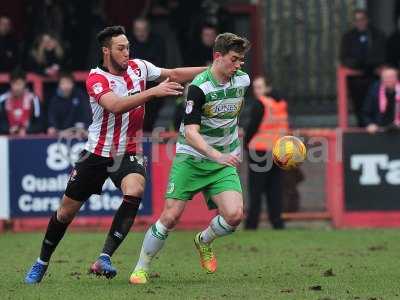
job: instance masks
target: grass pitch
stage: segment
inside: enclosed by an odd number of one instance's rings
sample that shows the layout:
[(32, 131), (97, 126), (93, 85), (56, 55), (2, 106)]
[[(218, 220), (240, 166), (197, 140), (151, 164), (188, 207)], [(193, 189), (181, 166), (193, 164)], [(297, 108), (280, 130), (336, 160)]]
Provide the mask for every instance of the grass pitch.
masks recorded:
[(193, 243), (194, 232), (174, 232), (170, 234), (165, 247), (153, 264), (154, 277), (149, 285), (133, 286), (128, 284), (128, 279), (138, 256), (144, 233), (131, 233), (112, 259), (119, 272), (114, 279), (108, 280), (87, 275), (87, 270), (100, 252), (106, 233), (67, 233), (54, 255), (46, 276), (40, 285), (27, 286), (22, 282), (25, 274), (38, 254), (43, 233), (15, 234), (0, 234), (0, 261), (1, 265), (0, 286), (0, 299), (263, 299), (367, 299), (400, 299), (400, 230), (354, 230), (342, 231), (320, 230), (293, 230), (279, 231), (261, 230), (256, 232), (240, 231), (231, 236), (216, 240), (214, 247), (218, 258), (219, 268), (216, 274), (208, 275), (202, 272)]

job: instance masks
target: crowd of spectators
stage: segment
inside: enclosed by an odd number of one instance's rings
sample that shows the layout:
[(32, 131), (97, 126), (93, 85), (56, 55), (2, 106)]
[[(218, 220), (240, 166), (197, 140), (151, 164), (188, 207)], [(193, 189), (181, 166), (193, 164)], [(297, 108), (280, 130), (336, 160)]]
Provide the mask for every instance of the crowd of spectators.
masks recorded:
[[(90, 110), (87, 105), (87, 95), (74, 80), (71, 70), (89, 70), (98, 63), (99, 53), (97, 53), (95, 36), (97, 31), (109, 24), (105, 12), (104, 1), (88, 1), (81, 11), (71, 4), (67, 5), (60, 1), (39, 1), (40, 5), (30, 7), (31, 13), (37, 15), (36, 22), (27, 32), (23, 39), (19, 38), (13, 24), (13, 20), (7, 16), (0, 16), (0, 73), (12, 73), (10, 87), (2, 84), (1, 91), (6, 93), (1, 96), (0, 116), (1, 132), (11, 134), (24, 134), (38, 132), (52, 134), (72, 126), (87, 127), (90, 122)], [(220, 6), (213, 1), (204, 0), (189, 4), (185, 1), (170, 0), (166, 1), (151, 1), (136, 18), (132, 18), (126, 28), (131, 44), (131, 55), (136, 58), (148, 60), (161, 67), (190, 66), (199, 66), (211, 64), (212, 59), (212, 48), (216, 35), (221, 31), (230, 30), (232, 26)], [(372, 133), (376, 127), (383, 126), (397, 114), (398, 83), (396, 70), (400, 68), (400, 20), (396, 31), (388, 37), (369, 22), (367, 11), (357, 9), (354, 13), (354, 26), (343, 35), (340, 48), (340, 62), (347, 67), (358, 71), (358, 73), (348, 77), (348, 88), (358, 126), (365, 127)], [(45, 87), (44, 97), (36, 105), (34, 100), (26, 101), (24, 95), (13, 88), (14, 83), (23, 82), (26, 93), (32, 92), (23, 72), (32, 72), (51, 79), (54, 83), (51, 89)], [(144, 131), (152, 131), (164, 102), (157, 101), (147, 103)], [(19, 125), (15, 118), (10, 118), (10, 110), (16, 102), (40, 108), (40, 126), (36, 120), (39, 109), (32, 110), (32, 114), (22, 113), (23, 119)], [(387, 84), (387, 74), (396, 74), (396, 84)], [(24, 124), (24, 130), (16, 130), (13, 125), (8, 127), (7, 123), (17, 122), (19, 128)], [(377, 104), (381, 99), (387, 99), (387, 106)], [(177, 102), (178, 112), (183, 103)], [(387, 113), (384, 118), (378, 116), (383, 113)], [(384, 125), (379, 122), (384, 119)]]
[[(74, 5), (75, 1), (67, 2), (52, 0), (50, 1), (38, 1), (36, 5), (27, 5), (27, 28), (22, 37), (17, 30), (14, 21), (8, 16), (0, 16), (0, 73), (12, 74), (10, 84), (0, 83), (1, 98), (0, 114), (1, 134), (15, 134), (40, 133), (55, 134), (61, 130), (76, 126), (87, 128), (91, 120), (91, 114), (86, 95), (81, 82), (74, 82), (73, 71), (88, 71), (98, 64), (100, 56), (97, 49), (96, 32), (116, 21), (114, 16), (107, 6), (108, 1), (85, 1), (84, 5)], [(143, 5), (135, 4), (130, 9), (137, 8), (140, 13), (132, 14), (132, 18), (125, 23), (127, 34), (131, 44), (131, 57), (147, 60), (160, 67), (195, 66), (209, 65), (212, 61), (212, 44), (220, 30), (229, 30), (229, 25), (222, 9), (215, 1), (204, 0), (189, 4), (185, 1), (171, 0), (163, 0), (145, 1)], [(146, 106), (146, 116), (144, 122), (144, 130), (149, 132), (153, 129), (160, 110), (164, 101), (150, 101)], [(25, 75), (29, 73), (37, 74), (46, 79), (42, 99), (36, 101), (37, 97), (32, 92), (32, 86)], [(8, 109), (24, 103), (26, 109), (29, 101), (29, 108), (41, 107), (22, 114), (23, 119), (19, 124)], [(13, 83), (22, 81), (24, 93), (32, 94), (32, 100), (26, 101), (23, 93), (14, 92)], [(6, 124), (17, 122), (19, 130)]]
[(347, 32), (343, 35), (340, 50), (340, 60), (341, 64), (357, 72), (347, 77), (349, 96), (352, 101), (353, 111), (356, 117), (358, 126), (366, 128), (368, 132), (373, 133), (378, 130), (389, 126), (393, 129), (393, 125), (400, 125), (396, 123), (400, 113), (400, 87), (398, 79), (398, 70), (400, 66), (400, 26), (388, 37), (382, 32), (374, 26), (370, 22), (366, 11), (361, 9), (354, 12), (354, 26)]

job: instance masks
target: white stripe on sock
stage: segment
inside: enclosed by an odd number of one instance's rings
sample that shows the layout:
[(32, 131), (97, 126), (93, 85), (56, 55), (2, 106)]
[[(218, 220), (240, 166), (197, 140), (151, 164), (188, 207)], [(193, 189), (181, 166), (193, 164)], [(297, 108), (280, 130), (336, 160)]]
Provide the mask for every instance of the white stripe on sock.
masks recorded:
[(43, 265), (48, 265), (48, 262), (45, 262), (43, 261), (39, 258), (37, 258), (37, 262)]

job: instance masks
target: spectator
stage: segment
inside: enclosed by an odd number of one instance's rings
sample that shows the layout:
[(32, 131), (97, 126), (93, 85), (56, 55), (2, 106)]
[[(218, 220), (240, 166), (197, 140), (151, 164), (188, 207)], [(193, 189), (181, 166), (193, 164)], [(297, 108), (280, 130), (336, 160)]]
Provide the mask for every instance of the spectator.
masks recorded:
[(159, 20), (166, 21), (169, 23), (170, 27), (174, 29), (179, 47), (183, 53), (194, 34), (195, 23), (196, 25), (199, 19), (203, 20), (202, 5), (203, 0), (193, 1), (165, 0), (150, 0), (149, 15), (153, 24), (159, 22)]
[(380, 129), (378, 128), (387, 127), (392, 128), (400, 125), (400, 83), (398, 77), (398, 71), (394, 68), (389, 67), (383, 69), (381, 73), (381, 79), (370, 87), (365, 102), (363, 109), (363, 115), (367, 131), (370, 133), (374, 133)]
[[(179, 17), (175, 13), (176, 11), (181, 5), (178, 0), (153, 0), (148, 2), (148, 4), (142, 14), (147, 16), (152, 28), (152, 31), (163, 37), (165, 43), (166, 55), (165, 59), (166, 63), (165, 67), (172, 68), (183, 65), (181, 42), (183, 36), (179, 36), (179, 30), (175, 25), (174, 19)], [(190, 18), (186, 13), (185, 18)], [(189, 29), (187, 25), (185, 29)], [(192, 0), (190, 4), (194, 3)], [(177, 22), (181, 25), (182, 23)]]
[(43, 123), (41, 111), (41, 104), (37, 96), (35, 95), (27, 89), (25, 74), (20, 71), (14, 71), (11, 75), (10, 81), (11, 85), (11, 89), (0, 96), (0, 133), (13, 135), (24, 136), (31, 133), (39, 133), (43, 131)]
[(213, 47), (215, 39), (218, 33), (217, 29), (214, 25), (206, 24), (202, 26), (200, 36), (200, 42), (197, 38), (190, 51), (186, 51), (187, 56), (185, 60), (185, 65), (201, 66), (208, 65), (212, 63), (213, 57)]
[(39, 36), (36, 40), (30, 54), (30, 58), (31, 60), (30, 65), (31, 69), (37, 73), (53, 77), (58, 75), (63, 61), (64, 55), (64, 50), (61, 46), (60, 42), (52, 35), (48, 33), (44, 33)]
[(130, 54), (140, 59), (151, 61), (157, 65), (166, 65), (165, 56), (166, 58), (165, 44), (164, 40), (159, 36), (151, 32), (151, 28), (148, 20), (143, 18), (139, 18), (134, 20), (132, 24), (132, 34), (130, 38), (131, 45)]
[(86, 69), (91, 69), (98, 64), (101, 59), (102, 55), (98, 48), (97, 33), (107, 26), (106, 17), (104, 7), (104, 2), (97, 1), (90, 3), (90, 11), (81, 18), (81, 26), (85, 27), (85, 22), (90, 22), (91, 26), (85, 30), (89, 31), (88, 35), (83, 35), (83, 37), (86, 41), (88, 49), (87, 54), (85, 51), (86, 57), (86, 61), (85, 63)]
[(0, 72), (9, 72), (14, 69), (15, 69), (19, 61), (19, 50), (17, 42), (15, 38), (12, 33), (12, 26), (10, 18), (4, 16), (0, 16)]
[[(137, 58), (150, 61), (157, 65), (166, 65), (166, 49), (164, 41), (162, 38), (151, 32), (149, 21), (143, 18), (139, 18), (134, 20), (132, 24), (132, 34), (130, 38), (131, 45), (130, 54), (135, 56)], [(143, 130), (147, 132), (151, 132), (158, 116), (159, 112), (163, 105), (163, 102), (153, 100), (146, 103), (145, 106), (146, 112), (143, 125)], [(153, 86), (156, 84), (148, 82), (148, 88)]]
[(253, 93), (255, 97), (251, 111), (251, 119), (246, 127), (244, 144), (248, 148), (249, 170), (248, 177), (250, 189), (250, 200), (248, 212), (245, 225), (245, 229), (256, 229), (258, 226), (260, 213), (261, 209), (262, 197), (266, 196), (268, 208), (269, 221), (274, 229), (280, 229), (284, 228), (284, 222), (281, 217), (283, 188), (282, 187), (282, 170), (272, 163), (272, 147), (275, 140), (288, 131), (288, 122), (287, 103), (277, 92), (273, 90), (267, 79), (260, 75), (253, 80)]
[(387, 43), (387, 47), (386, 51), (387, 55), (387, 63), (392, 66), (395, 66), (396, 68), (400, 68), (400, 17), (397, 22), (397, 27), (395, 31), (389, 38)]
[(48, 104), (48, 128), (47, 132), (50, 136), (56, 134), (58, 131), (73, 127), (78, 128), (87, 128), (90, 122), (91, 114), (88, 100), (81, 90), (75, 87), (73, 75), (69, 73), (62, 73), (60, 77), (57, 90), (54, 96), (50, 100)]
[(368, 87), (372, 82), (377, 71), (385, 63), (385, 35), (371, 25), (370, 25), (366, 11), (362, 10), (356, 10), (354, 14), (354, 28), (343, 35), (341, 43), (340, 58), (342, 64), (353, 69), (359, 70), (361, 74), (357, 76), (350, 76), (348, 79), (349, 94), (353, 102), (353, 108), (357, 118), (358, 126), (364, 126), (361, 111)]

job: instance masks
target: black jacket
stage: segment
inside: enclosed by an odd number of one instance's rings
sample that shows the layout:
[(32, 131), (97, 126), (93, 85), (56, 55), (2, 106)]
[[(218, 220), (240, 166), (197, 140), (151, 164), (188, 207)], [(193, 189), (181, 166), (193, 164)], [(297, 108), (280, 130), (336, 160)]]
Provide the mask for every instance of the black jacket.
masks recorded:
[(158, 67), (165, 67), (166, 63), (166, 47), (164, 39), (159, 36), (154, 34), (151, 34), (146, 42), (140, 42), (132, 36), (130, 37), (131, 45), (130, 53), (133, 57), (146, 60), (152, 63)]
[(352, 29), (343, 35), (340, 48), (340, 60), (342, 64), (350, 68), (361, 70), (368, 73), (372, 73), (375, 68), (385, 63), (386, 41), (385, 35), (377, 29), (371, 26), (365, 33), (361, 33), (356, 29)]
[(46, 75), (45, 70), (53, 65), (59, 65), (60, 67), (64, 66), (63, 62), (63, 58), (57, 56), (54, 49), (51, 51), (45, 51), (44, 56), (45, 56), (45, 60), (43, 63), (39, 63), (35, 58), (31, 52), (29, 59), (28, 57), (28, 66), (27, 66), (29, 70), (35, 72), (39, 74)]
[(400, 67), (400, 31), (397, 31), (391, 35), (388, 40), (387, 45), (386, 51), (387, 57), (387, 63), (398, 68)]
[(82, 123), (85, 128), (87, 128), (91, 121), (91, 114), (88, 97), (84, 95), (82, 91), (78, 89), (74, 89), (72, 93), (69, 97), (64, 97), (58, 89), (56, 93), (51, 99), (48, 104), (48, 126), (53, 127), (59, 130), (62, 130), (73, 127), (76, 127), (77, 123)]
[(208, 47), (201, 43), (195, 43), (191, 48), (190, 46), (189, 51), (184, 52), (185, 56), (184, 58), (185, 62), (185, 66), (202, 66), (209, 65), (212, 63), (213, 59), (213, 49), (212, 47)]
[(20, 56), (18, 44), (14, 37), (10, 35), (5, 35), (7, 36), (0, 36), (0, 72), (9, 72), (16, 68), (19, 62), (20, 58)]

